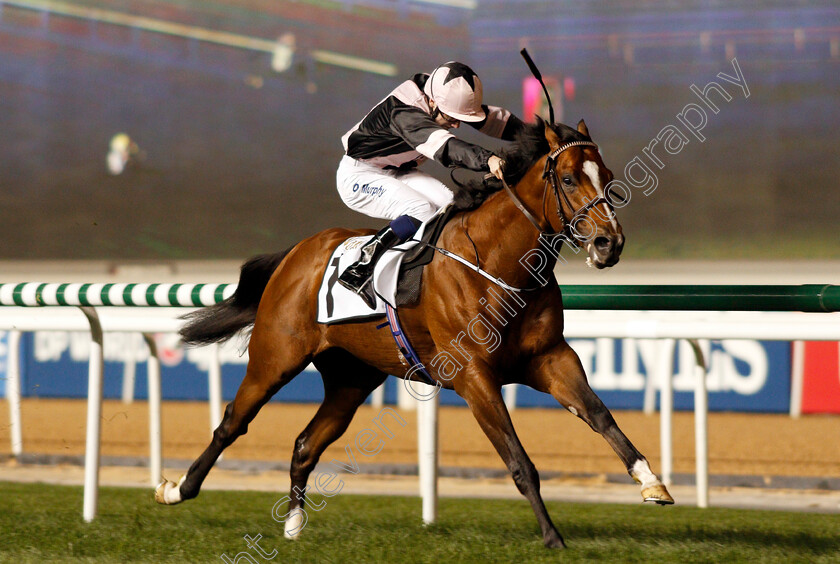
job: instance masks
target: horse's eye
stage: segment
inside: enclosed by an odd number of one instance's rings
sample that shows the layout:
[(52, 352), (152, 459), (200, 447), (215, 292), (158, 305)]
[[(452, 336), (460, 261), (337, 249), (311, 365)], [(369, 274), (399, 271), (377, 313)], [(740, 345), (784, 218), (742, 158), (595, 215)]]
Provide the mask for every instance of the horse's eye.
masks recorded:
[(573, 183), (571, 176), (565, 175), (562, 180), (565, 186), (571, 186)]

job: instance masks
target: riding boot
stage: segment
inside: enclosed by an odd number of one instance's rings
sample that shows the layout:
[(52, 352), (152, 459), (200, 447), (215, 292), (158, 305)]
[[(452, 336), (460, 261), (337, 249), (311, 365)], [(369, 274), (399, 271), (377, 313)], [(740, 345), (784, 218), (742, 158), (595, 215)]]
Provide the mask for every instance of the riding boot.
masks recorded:
[(357, 262), (350, 266), (339, 276), (338, 281), (341, 285), (359, 295), (372, 310), (375, 306), (376, 298), (373, 288), (372, 279), (376, 263), (384, 252), (402, 241), (402, 240), (389, 225), (382, 229), (368, 242), (361, 249), (361, 257)]

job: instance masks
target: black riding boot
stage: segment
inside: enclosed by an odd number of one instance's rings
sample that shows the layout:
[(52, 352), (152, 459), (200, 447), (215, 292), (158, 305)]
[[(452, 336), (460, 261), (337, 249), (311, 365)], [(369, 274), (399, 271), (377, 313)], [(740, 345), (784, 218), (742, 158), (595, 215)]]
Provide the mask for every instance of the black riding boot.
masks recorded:
[(339, 276), (338, 281), (344, 287), (358, 294), (372, 310), (375, 306), (376, 298), (373, 290), (372, 279), (375, 265), (384, 252), (402, 241), (389, 225), (381, 230), (368, 242), (362, 247), (360, 260), (350, 266)]

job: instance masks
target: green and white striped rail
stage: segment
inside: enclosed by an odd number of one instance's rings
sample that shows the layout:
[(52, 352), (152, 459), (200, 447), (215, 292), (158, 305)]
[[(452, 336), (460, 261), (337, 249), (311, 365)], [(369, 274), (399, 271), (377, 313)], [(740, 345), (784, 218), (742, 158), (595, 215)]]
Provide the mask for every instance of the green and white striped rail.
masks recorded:
[(154, 307), (192, 307), (211, 306), (231, 296), (235, 292), (236, 284), (142, 283), (46, 283), (28, 282), (26, 283), (0, 283), (0, 306), (23, 306), (28, 307), (51, 306), (131, 306)]
[[(566, 309), (753, 311), (782, 311), (827, 312), (840, 311), (840, 286), (820, 284), (804, 285), (560, 285)], [(134, 306), (157, 307), (194, 307), (211, 306), (233, 295), (237, 284), (143, 283), (28, 283), (0, 283), (0, 306)]]

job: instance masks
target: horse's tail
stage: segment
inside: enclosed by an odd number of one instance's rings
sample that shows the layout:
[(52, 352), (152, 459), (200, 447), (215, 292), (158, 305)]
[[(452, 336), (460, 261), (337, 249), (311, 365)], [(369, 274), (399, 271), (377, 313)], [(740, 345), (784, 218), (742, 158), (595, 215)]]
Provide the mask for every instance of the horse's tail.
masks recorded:
[(182, 316), (187, 322), (179, 332), (184, 343), (194, 345), (205, 345), (213, 343), (221, 343), (227, 341), (239, 331), (254, 324), (258, 306), (264, 291), (273, 273), (291, 249), (290, 248), (278, 253), (261, 255), (251, 258), (242, 265), (237, 289), (233, 295), (219, 303)]

